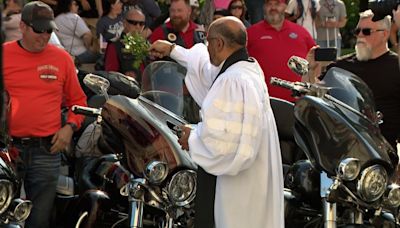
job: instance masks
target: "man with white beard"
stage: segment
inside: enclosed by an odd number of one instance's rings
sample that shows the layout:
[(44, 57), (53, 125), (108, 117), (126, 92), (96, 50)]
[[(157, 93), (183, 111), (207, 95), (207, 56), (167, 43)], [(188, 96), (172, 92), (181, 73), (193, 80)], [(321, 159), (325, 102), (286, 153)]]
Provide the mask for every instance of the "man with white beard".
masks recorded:
[[(338, 67), (351, 72), (360, 77), (369, 86), (373, 93), (377, 109), (383, 113), (383, 122), (380, 126), (381, 131), (390, 144), (395, 147), (397, 138), (399, 137), (400, 127), (400, 72), (397, 54), (389, 50), (387, 42), (388, 42), (391, 25), (391, 16), (387, 16), (380, 20), (376, 21), (373, 20), (374, 14), (370, 9), (361, 13), (359, 21), (355, 30), (355, 35), (357, 39), (355, 48), (356, 52), (338, 60), (328, 65), (327, 70), (333, 67)], [(310, 70), (308, 77), (312, 81), (324, 78), (326, 71), (317, 78), (316, 77), (320, 71), (320, 64), (314, 60), (314, 52), (316, 47), (313, 47), (307, 55)]]

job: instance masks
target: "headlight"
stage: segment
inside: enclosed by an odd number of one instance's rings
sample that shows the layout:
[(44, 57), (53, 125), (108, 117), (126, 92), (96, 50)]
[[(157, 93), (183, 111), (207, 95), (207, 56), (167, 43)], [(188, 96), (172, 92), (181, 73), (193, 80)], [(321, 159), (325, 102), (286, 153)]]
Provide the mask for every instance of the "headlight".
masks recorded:
[(158, 161), (152, 161), (147, 165), (145, 170), (144, 173), (145, 176), (148, 181), (153, 184), (158, 184), (162, 182), (167, 177), (168, 173), (168, 167), (166, 163)]
[(12, 184), (10, 181), (6, 180), (0, 180), (0, 214), (4, 213), (4, 212), (8, 207), (10, 204), (12, 197)]
[(10, 214), (14, 221), (19, 222), (23, 221), (27, 219), (31, 211), (32, 205), (31, 201), (28, 200), (16, 199), (11, 203), (10, 210)]
[(386, 171), (382, 166), (378, 165), (374, 165), (367, 168), (362, 171), (360, 179), (357, 184), (357, 190), (360, 197), (364, 200), (368, 202), (371, 202), (376, 200), (380, 198), (385, 191), (387, 183), (387, 175)]
[(352, 180), (356, 179), (359, 174), (360, 170), (360, 163), (358, 159), (354, 158), (345, 158), (347, 159), (342, 160), (339, 165), (337, 170), (337, 174), (339, 178), (345, 181), (352, 181)]
[(170, 182), (168, 186), (168, 191), (170, 200), (178, 206), (184, 206), (190, 203), (195, 198), (196, 192), (196, 174), (194, 171), (188, 170), (183, 170), (185, 171), (180, 171), (178, 172), (172, 177)]
[(400, 206), (400, 186), (396, 184), (393, 184), (389, 185), (386, 191), (384, 202), (385, 205), (392, 208), (396, 208)]

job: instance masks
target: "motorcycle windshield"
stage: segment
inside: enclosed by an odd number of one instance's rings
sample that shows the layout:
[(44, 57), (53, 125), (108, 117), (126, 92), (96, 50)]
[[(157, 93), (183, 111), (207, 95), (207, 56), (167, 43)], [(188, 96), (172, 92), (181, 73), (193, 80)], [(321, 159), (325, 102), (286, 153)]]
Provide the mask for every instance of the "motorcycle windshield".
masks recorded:
[[(328, 94), (324, 97), (307, 95), (300, 99), (296, 102), (295, 113), (296, 120), (295, 129), (295, 137), (297, 142), (316, 167), (319, 167), (333, 175), (341, 160), (351, 157), (359, 159), (362, 167), (368, 166), (372, 163), (379, 163), (385, 166), (389, 172), (392, 168), (390, 157), (393, 153), (393, 149), (382, 135), (377, 124), (377, 117), (372, 92), (365, 83), (360, 78), (353, 74), (342, 69), (336, 68), (331, 68), (319, 85), (322, 90)], [(331, 96), (336, 99), (328, 98)]]
[(199, 119), (199, 108), (185, 86), (184, 79), (187, 70), (182, 66), (175, 62), (169, 61), (156, 61), (148, 65), (143, 72), (141, 86), (142, 96), (169, 110), (170, 111), (191, 123), (197, 123)]
[(346, 104), (365, 117), (373, 123), (376, 123), (377, 119), (377, 113), (375, 108), (375, 104), (372, 92), (365, 82), (363, 81), (357, 76), (343, 69), (334, 67), (328, 71), (325, 77), (320, 83), (322, 85), (329, 88), (329, 94), (342, 102)]

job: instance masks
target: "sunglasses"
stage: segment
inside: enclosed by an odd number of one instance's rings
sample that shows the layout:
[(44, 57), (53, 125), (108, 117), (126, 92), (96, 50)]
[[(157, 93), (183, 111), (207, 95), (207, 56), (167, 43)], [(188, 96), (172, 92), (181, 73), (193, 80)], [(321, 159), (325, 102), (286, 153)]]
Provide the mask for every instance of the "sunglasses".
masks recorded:
[(45, 30), (38, 30), (35, 28), (34, 28), (32, 24), (27, 24), (28, 26), (32, 28), (33, 32), (35, 32), (37, 34), (41, 34), (46, 33), (50, 34), (54, 31), (53, 30), (52, 28)]
[(243, 6), (231, 6), (231, 10), (238, 9), (243, 9)]
[(376, 30), (369, 28), (356, 28), (354, 31), (354, 35), (357, 35), (355, 36), (359, 35), (360, 31), (364, 36), (370, 36), (372, 32), (373, 34), (373, 32), (386, 31), (383, 29), (376, 29)]
[(129, 24), (137, 26), (136, 25), (144, 26), (145, 24), (145, 22), (143, 21), (139, 21), (127, 19), (126, 20)]

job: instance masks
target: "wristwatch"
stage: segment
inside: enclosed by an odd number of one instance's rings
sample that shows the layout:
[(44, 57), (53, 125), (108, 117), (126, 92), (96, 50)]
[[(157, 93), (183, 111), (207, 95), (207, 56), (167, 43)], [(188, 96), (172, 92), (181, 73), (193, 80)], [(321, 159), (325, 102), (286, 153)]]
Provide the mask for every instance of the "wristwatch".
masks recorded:
[(176, 45), (176, 43), (172, 43), (170, 47), (169, 54), (167, 55), (170, 55), (172, 51), (175, 47)]
[(78, 128), (76, 124), (71, 122), (67, 122), (66, 125), (70, 125), (72, 129), (74, 132), (78, 130)]

